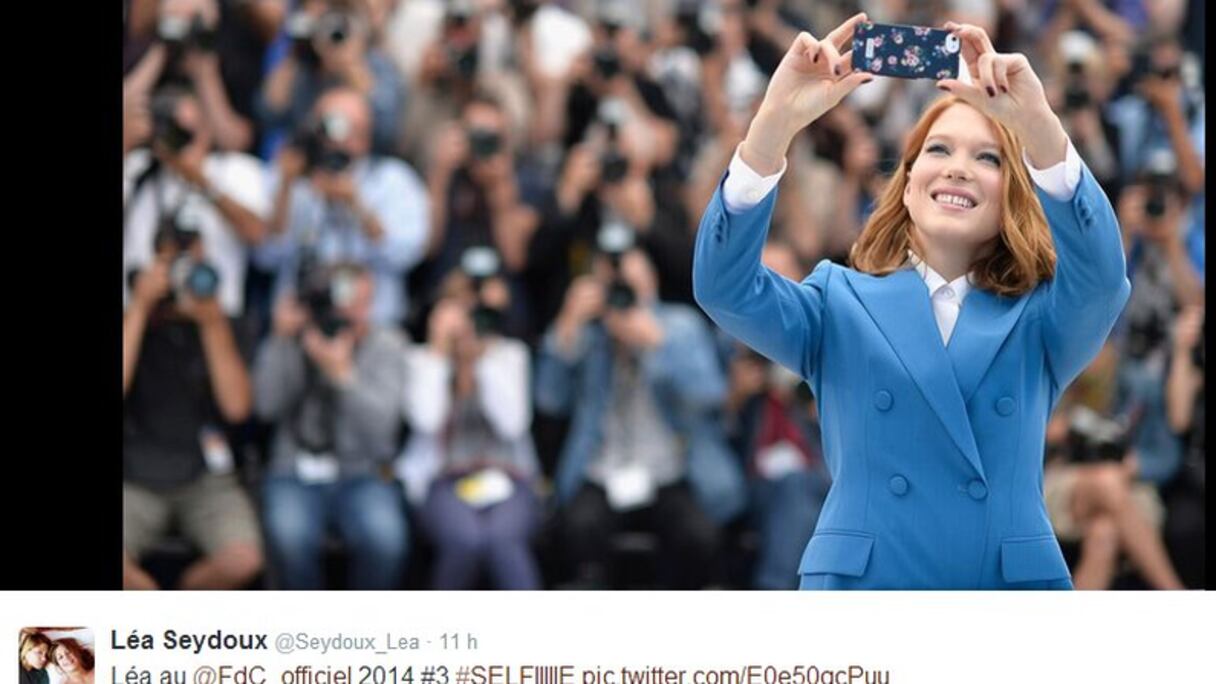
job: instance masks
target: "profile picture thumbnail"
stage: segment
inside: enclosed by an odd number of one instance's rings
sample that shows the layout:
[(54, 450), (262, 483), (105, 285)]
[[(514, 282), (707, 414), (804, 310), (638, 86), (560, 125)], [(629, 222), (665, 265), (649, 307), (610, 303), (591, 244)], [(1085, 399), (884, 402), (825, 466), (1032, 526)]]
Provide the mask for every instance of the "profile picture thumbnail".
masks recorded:
[(18, 636), (19, 684), (93, 684), (95, 664), (94, 653), (94, 639), (92, 630), (81, 627), (28, 627), (21, 629)]

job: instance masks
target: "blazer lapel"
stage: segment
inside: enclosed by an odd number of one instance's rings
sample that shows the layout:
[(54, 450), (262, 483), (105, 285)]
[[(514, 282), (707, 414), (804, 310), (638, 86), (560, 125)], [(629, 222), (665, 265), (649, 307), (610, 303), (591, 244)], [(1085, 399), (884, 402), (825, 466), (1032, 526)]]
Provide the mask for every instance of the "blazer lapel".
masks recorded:
[(954, 367), (942, 343), (923, 280), (914, 270), (904, 269), (882, 278), (845, 270), (846, 277), (859, 299), (886, 339), (962, 454), (984, 481), (985, 476), (963, 398), (954, 374)]
[(966, 297), (947, 349), (964, 402), (969, 402), (977, 387), (1013, 327), (1019, 319), (1029, 297), (1025, 296), (1016, 298), (1000, 296), (981, 289), (973, 289)]

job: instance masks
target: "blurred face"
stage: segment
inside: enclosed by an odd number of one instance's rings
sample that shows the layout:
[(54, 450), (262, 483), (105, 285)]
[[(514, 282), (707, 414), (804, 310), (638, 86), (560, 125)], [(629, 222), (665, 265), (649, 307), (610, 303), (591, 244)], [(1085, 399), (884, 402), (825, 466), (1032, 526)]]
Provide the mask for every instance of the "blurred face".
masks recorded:
[(921, 240), (939, 243), (964, 244), (978, 247), (993, 240), (999, 233), (1003, 188), (1002, 164), (1013, 162), (1003, 158), (996, 133), (989, 121), (970, 106), (957, 103), (944, 111), (933, 124), (919, 153), (909, 172), (903, 200)]
[(76, 671), (79, 667), (79, 662), (76, 657), (69, 649), (60, 647), (55, 654), (55, 659), (56, 663), (63, 671), (68, 673)]
[(29, 650), (26, 654), (25, 661), (28, 666), (33, 669), (42, 669), (46, 667), (48, 656), (48, 647), (45, 645), (39, 645)]

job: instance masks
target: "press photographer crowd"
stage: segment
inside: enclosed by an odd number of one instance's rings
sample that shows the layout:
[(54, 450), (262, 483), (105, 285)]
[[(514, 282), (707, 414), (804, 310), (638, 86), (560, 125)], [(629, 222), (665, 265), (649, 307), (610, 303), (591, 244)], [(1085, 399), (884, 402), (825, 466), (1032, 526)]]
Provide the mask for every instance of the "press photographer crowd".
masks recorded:
[[(691, 270), (697, 224), (765, 92), (768, 77), (800, 30), (821, 36), (860, 10), (878, 22), (940, 27), (947, 19), (984, 27), (1000, 51), (1027, 55), (1076, 149), (1117, 208), (1132, 296), (1099, 357), (1065, 393), (1049, 424), (1042, 486), (1047, 510), (1078, 589), (1175, 589), (1204, 587), (1204, 2), (1184, 0), (302, 0), (124, 0), (123, 165), (123, 572), (125, 588), (397, 589), (795, 589), (802, 554), (830, 487), (813, 396), (805, 382), (719, 331), (693, 300)], [(764, 264), (798, 282), (825, 257), (843, 265), (921, 110), (940, 95), (932, 80), (876, 78), (797, 136), (782, 178)]]

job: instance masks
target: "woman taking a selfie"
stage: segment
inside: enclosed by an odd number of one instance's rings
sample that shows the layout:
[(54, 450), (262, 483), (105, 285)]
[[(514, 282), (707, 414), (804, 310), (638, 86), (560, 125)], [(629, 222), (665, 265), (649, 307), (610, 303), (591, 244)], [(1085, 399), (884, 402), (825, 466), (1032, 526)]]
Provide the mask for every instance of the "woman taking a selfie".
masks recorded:
[(909, 136), (899, 164), (850, 254), (851, 269), (823, 261), (799, 284), (762, 267), (760, 258), (791, 138), (876, 75), (852, 69), (850, 47), (861, 13), (819, 40), (804, 32), (796, 38), (772, 77), (764, 99), (702, 219), (694, 256), (694, 290), (698, 302), (720, 327), (807, 380), (820, 406), (824, 453), (834, 483), (798, 568), (803, 589), (1067, 589), (1073, 586), (1042, 501), (1042, 467), (1046, 422), (1061, 393), (1098, 351), (1131, 292), (1116, 219), (1108, 200), (1078, 156), (1024, 55), (997, 53), (981, 28), (947, 22), (944, 28), (959, 39), (970, 82), (948, 79), (937, 82), (949, 94), (930, 105)]

